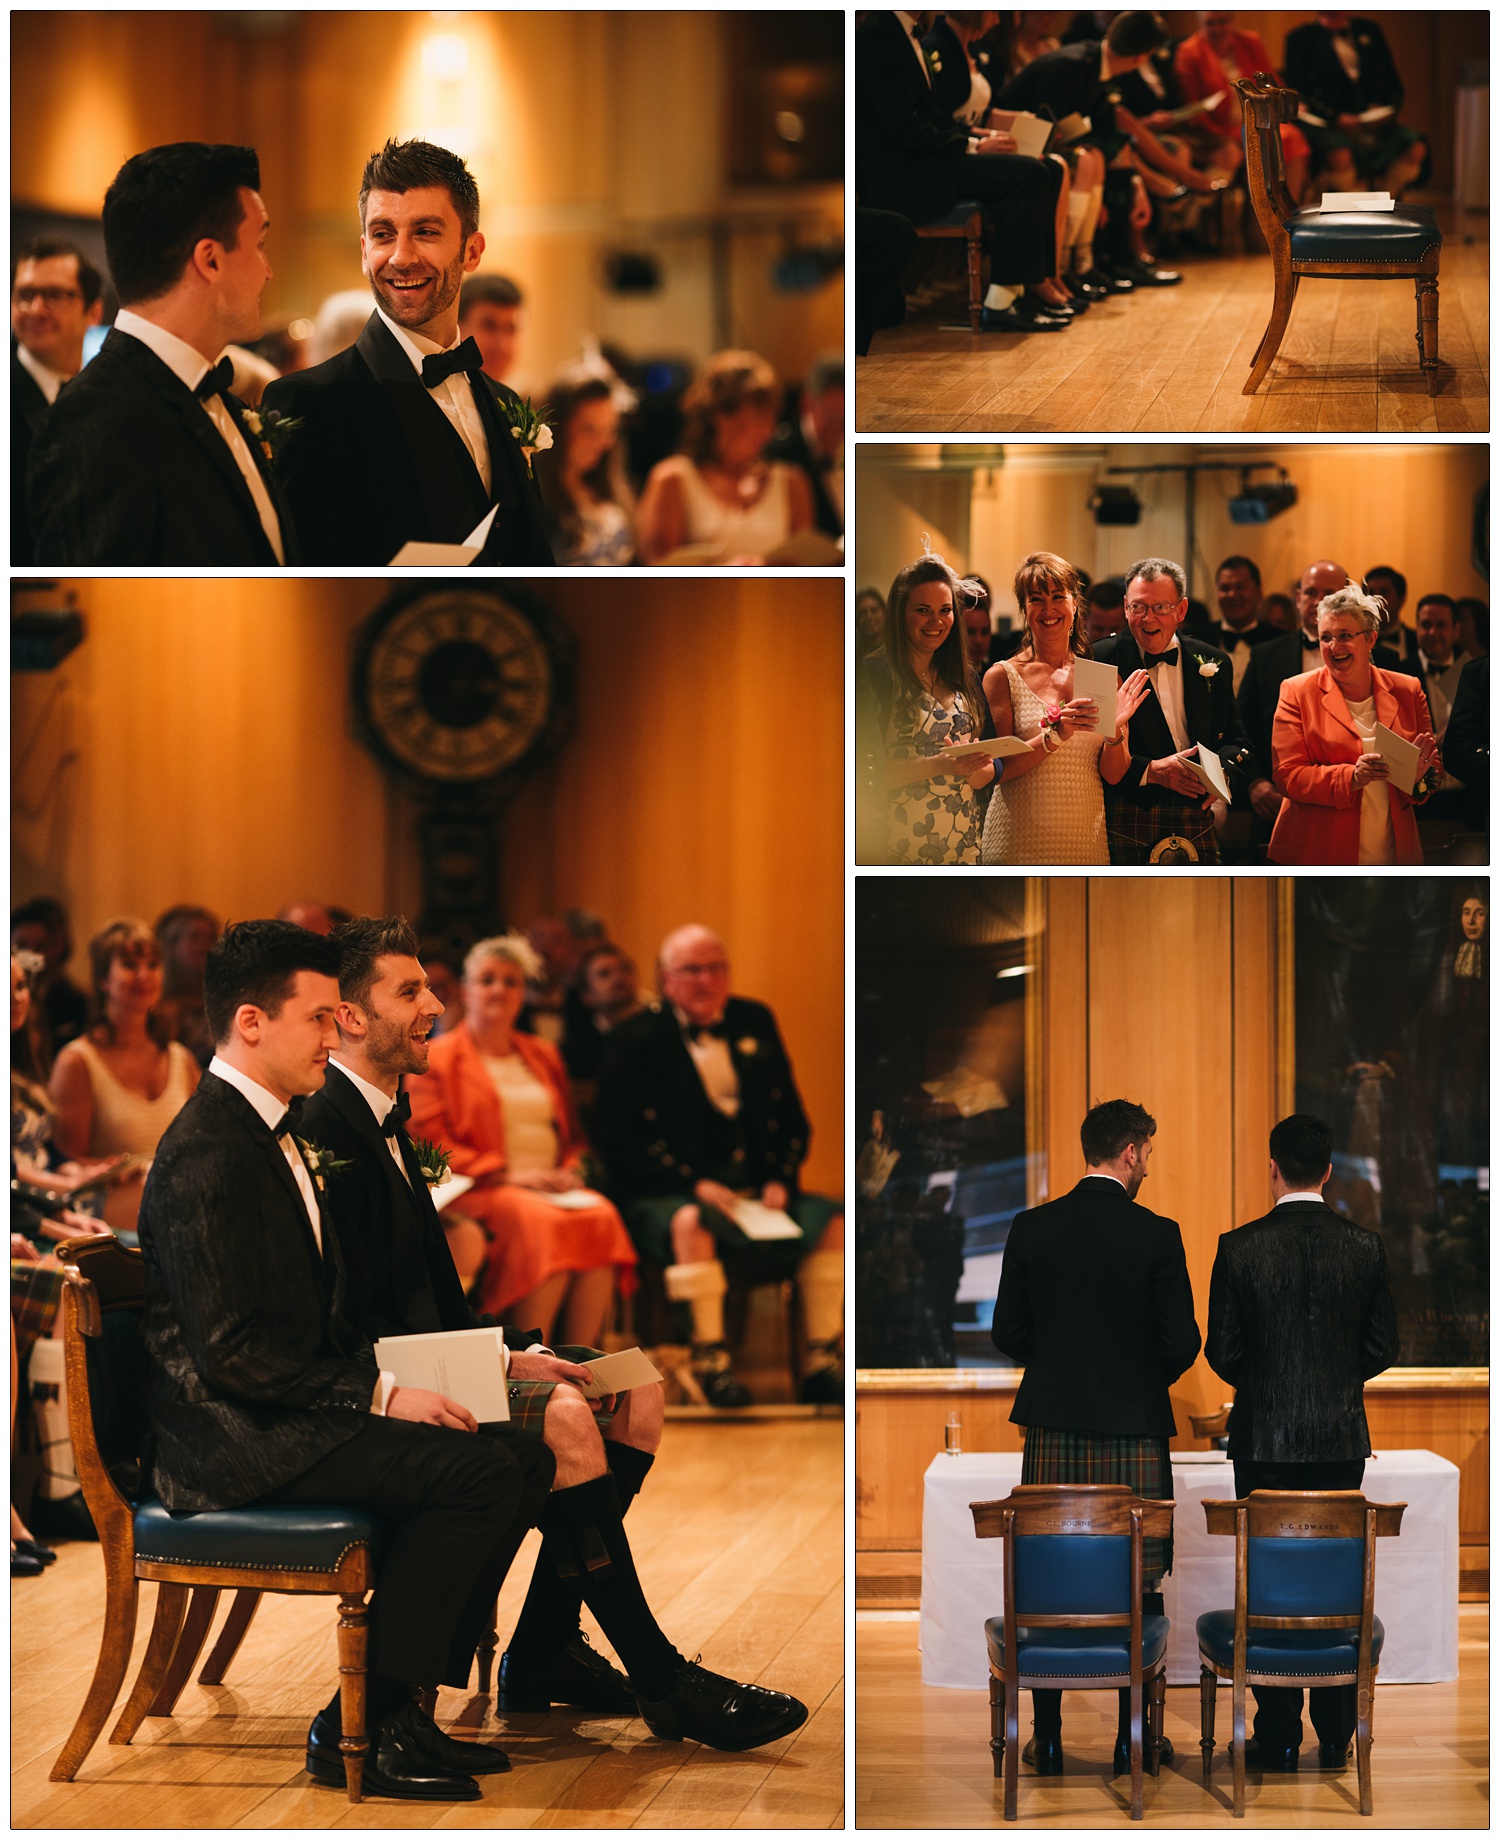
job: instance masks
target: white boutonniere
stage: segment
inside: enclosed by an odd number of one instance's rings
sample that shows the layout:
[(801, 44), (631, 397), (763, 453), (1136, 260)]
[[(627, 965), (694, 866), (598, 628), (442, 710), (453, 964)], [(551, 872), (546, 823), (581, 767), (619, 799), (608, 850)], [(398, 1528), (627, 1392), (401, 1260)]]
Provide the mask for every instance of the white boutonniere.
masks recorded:
[(931, 48), (925, 54), (929, 67), (934, 74), (940, 74), (942, 67), (940, 55), (936, 48)]
[(1220, 661), (1211, 659), (1199, 659), (1198, 664), (1198, 671), (1200, 676), (1210, 679), (1217, 674), (1220, 668)]
[(545, 418), (549, 412), (546, 405), (535, 409), (528, 397), (517, 405), (502, 401), (498, 405), (511, 431), (512, 437), (520, 443), (529, 476), (532, 472), (532, 456), (537, 452), (549, 450), (553, 445), (553, 433)]
[(412, 1145), (422, 1175), (429, 1188), (439, 1186), (450, 1177), (450, 1161), (448, 1153), (435, 1142), (417, 1137)]
[(348, 1159), (337, 1159), (331, 1151), (308, 1140), (300, 1137), (295, 1140), (315, 1184), (320, 1191), (325, 1191), (328, 1178), (350, 1167)]
[(747, 1057), (752, 1056), (758, 1052), (760, 1044), (756, 1038), (747, 1036), (739, 1039), (735, 1045), (741, 1055)]
[(264, 411), (248, 409), (243, 412), (244, 425), (250, 434), (259, 444), (266, 459), (274, 462), (277, 452), (294, 432), (302, 426), (303, 418), (290, 418), (271, 410)]

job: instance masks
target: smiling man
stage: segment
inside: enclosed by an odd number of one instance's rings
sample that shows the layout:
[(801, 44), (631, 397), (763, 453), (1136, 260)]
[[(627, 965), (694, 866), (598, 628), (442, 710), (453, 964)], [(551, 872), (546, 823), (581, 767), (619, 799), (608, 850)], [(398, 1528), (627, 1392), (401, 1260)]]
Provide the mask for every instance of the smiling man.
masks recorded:
[(354, 346), (324, 363), (274, 382), (265, 390), (265, 406), (300, 422), (279, 460), (309, 563), (334, 566), (388, 564), (407, 541), (460, 543), (495, 510), (479, 561), (486, 565), (550, 565), (553, 561), (541, 499), (514, 428), (521, 399), (483, 375), (480, 348), (458, 329), (461, 286), (484, 254), (477, 185), (459, 156), (428, 142), (390, 142), (366, 161), (359, 196), (362, 268), (371, 285), (376, 308)]
[(125, 162), (104, 196), (102, 219), (108, 265), (122, 307), (97, 357), (63, 389), (32, 441), (26, 492), (37, 563), (47, 564), (267, 566), (298, 560), (292, 528), (253, 424), (232, 393), (227, 345), (254, 341), (261, 332), (261, 296), (272, 272), (265, 252), (270, 222), (261, 194), (258, 157), (252, 148), (187, 142), (148, 149)]
[(32, 539), (25, 501), (25, 480), (31, 440), (63, 385), (82, 369), (85, 330), (98, 324), (102, 313), (102, 278), (82, 251), (60, 238), (36, 238), (16, 256), (12, 290), (11, 429), (12, 560), (20, 565), (33, 561)]

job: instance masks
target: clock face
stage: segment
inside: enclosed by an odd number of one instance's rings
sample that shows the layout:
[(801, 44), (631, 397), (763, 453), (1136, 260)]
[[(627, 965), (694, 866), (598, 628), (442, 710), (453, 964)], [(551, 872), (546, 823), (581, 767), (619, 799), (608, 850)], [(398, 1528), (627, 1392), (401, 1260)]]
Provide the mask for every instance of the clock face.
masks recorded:
[(496, 779), (515, 769), (548, 731), (558, 688), (552, 651), (532, 620), (496, 592), (441, 587), (420, 595), (398, 608), (374, 636), (363, 659), (355, 689), (377, 744), (396, 767), (429, 782), (455, 786)]

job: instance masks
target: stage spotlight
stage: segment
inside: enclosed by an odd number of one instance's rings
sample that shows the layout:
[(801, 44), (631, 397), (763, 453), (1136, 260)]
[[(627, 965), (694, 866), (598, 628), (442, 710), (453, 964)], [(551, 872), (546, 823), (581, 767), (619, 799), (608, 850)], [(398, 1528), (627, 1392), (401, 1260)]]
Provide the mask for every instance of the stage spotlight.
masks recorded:
[(661, 264), (653, 254), (636, 251), (615, 250), (606, 253), (601, 260), (605, 288), (611, 293), (643, 295), (658, 292), (662, 284)]
[(18, 581), (12, 584), (12, 643), (11, 666), (13, 672), (47, 672), (56, 669), (67, 655), (84, 641), (85, 633), (84, 619), (74, 603), (72, 594), (58, 591), (50, 582)]
[(776, 291), (784, 293), (813, 293), (842, 271), (844, 263), (844, 249), (841, 239), (828, 242), (790, 247), (783, 252), (772, 265), (771, 278)]
[(1135, 526), (1139, 524), (1142, 512), (1141, 502), (1131, 487), (1097, 484), (1088, 504), (1098, 526)]
[(1295, 505), (1298, 499), (1297, 487), (1283, 474), (1278, 482), (1252, 485), (1247, 472), (1242, 477), (1240, 493), (1229, 500), (1229, 513), (1232, 523), (1239, 525), (1261, 525)]

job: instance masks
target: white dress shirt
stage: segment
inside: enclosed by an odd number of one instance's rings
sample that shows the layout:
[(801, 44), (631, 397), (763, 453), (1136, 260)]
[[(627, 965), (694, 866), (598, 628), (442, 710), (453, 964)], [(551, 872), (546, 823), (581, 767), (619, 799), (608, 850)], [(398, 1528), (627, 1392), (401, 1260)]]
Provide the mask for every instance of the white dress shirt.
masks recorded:
[(1324, 1198), (1322, 1192), (1318, 1190), (1312, 1191), (1299, 1191), (1289, 1192), (1281, 1196), (1275, 1205), (1279, 1206), (1292, 1202), (1313, 1202), (1324, 1203)]
[[(492, 492), (492, 466), (487, 435), (474, 390), (488, 387), (481, 379), (472, 383), (467, 373), (456, 373), (428, 392), (459, 435), (475, 465), (487, 496)], [(463, 341), (459, 334), (445, 347), (421, 334), (399, 326), (377, 306), (376, 312), (421, 376), (423, 357), (454, 350)]]
[(695, 1026), (674, 1003), (673, 1009), (707, 1096), (717, 1109), (727, 1117), (734, 1118), (740, 1108), (740, 1093), (738, 1079), (727, 1040), (717, 1036), (706, 1036), (694, 1041), (691, 1031)]
[(1086, 1173), (1087, 1177), (1113, 1180), (1124, 1189), (1125, 1185), (1122, 1180), (1110, 1172), (1096, 1168), (1087, 1168)]
[[(1148, 670), (1150, 682), (1167, 721), (1177, 751), (1182, 751), (1192, 745), (1186, 726), (1182, 673), (1192, 667), (1192, 661), (1183, 653), (1180, 644), (1175, 644), (1159, 655), (1143, 655), (1143, 663)], [(1161, 670), (1160, 661), (1176, 652), (1177, 658), (1175, 666)]]
[[(285, 551), (278, 517), (263, 478), (238, 425), (222, 397), (216, 394), (201, 402), (201, 406), (226, 443), (251, 494), (261, 522), (278, 562), (285, 564)], [(197, 349), (148, 319), (123, 308), (117, 314), (113, 329), (144, 344), (169, 368), (190, 391), (194, 391), (212, 367)]]
[[(382, 1130), (390, 1111), (394, 1108), (395, 1100), (354, 1072), (336, 1055), (332, 1055), (331, 1061), (364, 1099)], [(385, 1141), (392, 1159), (407, 1185), (411, 1186), (410, 1177), (400, 1153), (396, 1135), (386, 1136)]]
[(70, 379), (46, 366), (18, 340), (16, 348), (16, 355), (22, 367), (42, 391), (49, 406), (55, 402), (62, 385)]

